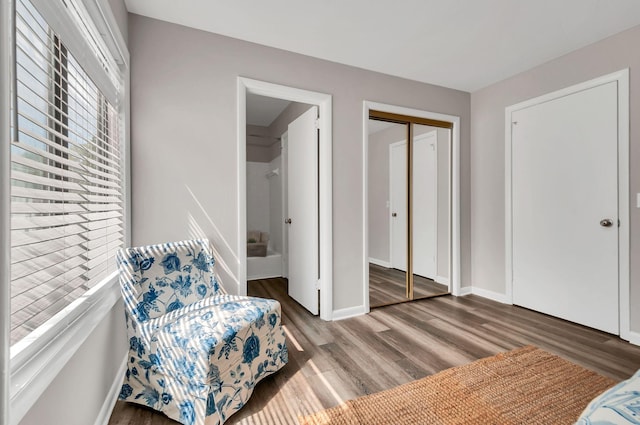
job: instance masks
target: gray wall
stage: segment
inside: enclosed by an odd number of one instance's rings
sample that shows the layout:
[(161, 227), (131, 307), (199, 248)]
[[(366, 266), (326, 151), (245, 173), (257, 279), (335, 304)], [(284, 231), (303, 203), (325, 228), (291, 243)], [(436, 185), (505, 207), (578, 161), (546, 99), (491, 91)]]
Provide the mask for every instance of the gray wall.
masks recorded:
[[(247, 125), (246, 128), (247, 141), (246, 150), (246, 160), (249, 162), (263, 162), (267, 163), (271, 161), (271, 153), (272, 151), (271, 146), (266, 146), (262, 144), (266, 138), (271, 138), (271, 134), (268, 127), (253, 125)], [(275, 145), (275, 140), (273, 140), (273, 141)]]
[(117, 376), (127, 349), (123, 307), (121, 302), (117, 302), (109, 313), (98, 325), (44, 392), (21, 421), (20, 425), (62, 424), (67, 425), (91, 425), (96, 423), (100, 413), (106, 413), (106, 419), (110, 416), (112, 406), (108, 404), (115, 394), (109, 392), (116, 380), (121, 381), (125, 376)]
[[(253, 162), (270, 162), (281, 155), (281, 144), (280, 137), (288, 130), (288, 125), (309, 109), (311, 105), (295, 102), (291, 102), (268, 127), (253, 125), (246, 125), (247, 143), (246, 160)], [(273, 143), (268, 146), (264, 145), (265, 138), (269, 138)]]
[[(471, 149), (471, 225), (472, 281), (475, 286), (501, 294), (505, 293), (505, 243), (504, 150), (505, 138), (504, 131), (505, 107), (550, 92), (626, 68), (630, 68), (630, 123), (631, 261), (631, 306), (640, 306), (640, 262), (636, 260), (640, 254), (640, 210), (635, 207), (636, 193), (640, 191), (640, 55), (637, 48), (640, 44), (640, 26), (624, 32), (566, 55), (543, 65), (471, 94), (471, 138), (473, 142)], [(636, 332), (640, 331), (640, 309), (631, 307), (631, 329)]]
[(470, 94), (463, 92), (402, 79), (216, 35), (135, 15), (130, 15), (129, 39), (132, 62), (132, 100), (133, 244), (144, 244), (183, 239), (199, 229), (210, 238), (218, 250), (219, 265), (227, 270), (225, 286), (236, 291), (238, 269), (237, 152), (236, 105), (237, 77), (242, 76), (333, 95), (333, 170), (334, 310), (363, 305), (362, 206), (362, 101), (369, 100), (461, 116), (462, 243), (463, 285), (470, 285), (469, 174), (469, 134)]

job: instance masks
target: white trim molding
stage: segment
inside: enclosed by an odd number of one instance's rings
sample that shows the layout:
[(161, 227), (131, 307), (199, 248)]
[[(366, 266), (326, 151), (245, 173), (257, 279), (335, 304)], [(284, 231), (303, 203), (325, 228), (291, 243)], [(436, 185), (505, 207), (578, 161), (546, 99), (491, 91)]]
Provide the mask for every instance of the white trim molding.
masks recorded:
[(362, 306), (357, 306), (335, 310), (333, 313), (333, 320), (337, 321), (338, 320), (342, 320), (363, 315), (367, 313)]
[(629, 331), (628, 336), (628, 342), (635, 345), (640, 346), (640, 333), (632, 331)]
[[(448, 277), (439, 276), (439, 275), (434, 278), (435, 282), (438, 283), (445, 285), (449, 285), (450, 282)], [(460, 292), (459, 295), (461, 295)], [(462, 289), (461, 290), (462, 292)]]
[(618, 90), (618, 201), (619, 233), (618, 247), (619, 257), (619, 330), (621, 338), (630, 341), (632, 337), (630, 329), (630, 232), (629, 169), (629, 69), (624, 69), (619, 71), (509, 106), (505, 110), (505, 267), (506, 297), (507, 303), (513, 303), (513, 292), (512, 193), (512, 149), (511, 114), (519, 110), (611, 82), (616, 82)]
[(369, 263), (380, 266), (381, 267), (387, 268), (391, 268), (391, 264), (389, 261), (385, 261), (370, 257), (369, 258)]
[(122, 360), (108, 393), (108, 397), (106, 398), (96, 419), (95, 425), (108, 425), (112, 413), (115, 405), (118, 399), (123, 382), (123, 378), (126, 372), (129, 355), (126, 351)]
[(451, 203), (449, 229), (449, 234), (451, 239), (450, 250), (449, 273), (450, 278), (448, 284), (452, 295), (457, 296), (463, 295), (461, 291), (460, 272), (461, 265), (460, 254), (460, 140), (460, 117), (456, 116), (364, 100), (363, 105), (362, 148), (363, 164), (362, 184), (363, 190), (362, 242), (363, 304), (362, 310), (366, 313), (370, 312), (369, 295), (369, 272), (367, 259), (369, 258), (368, 211), (368, 144), (369, 114), (370, 110), (375, 110), (404, 115), (449, 122), (453, 124), (451, 135), (451, 154), (450, 189)]
[(469, 286), (468, 286), (460, 289), (459, 297), (460, 296), (464, 296), (471, 295), (473, 287)]
[(10, 424), (17, 425), (75, 353), (102, 321), (120, 298), (120, 292), (117, 272), (114, 272), (106, 279), (88, 291), (42, 325), (11, 347), (10, 407), (11, 411)]
[(332, 95), (289, 87), (242, 77), (237, 78), (237, 113), (238, 121), (237, 132), (238, 206), (238, 268), (237, 273), (239, 294), (246, 294), (247, 276), (246, 263), (247, 263), (245, 246), (246, 242), (246, 96), (249, 93), (319, 106), (319, 111), (319, 225), (322, 230), (319, 241), (320, 247), (320, 318), (327, 321), (333, 318), (333, 239), (332, 210)]
[(13, 51), (14, 39), (14, 11), (15, 1), (1, 1), (0, 6), (0, 75), (4, 76), (0, 80), (0, 425), (8, 425), (10, 416), (10, 375), (9, 371), (10, 363), (10, 325), (11, 321), (10, 282), (10, 254), (11, 250), (10, 237), (10, 206), (11, 202), (10, 173), (11, 127), (11, 115), (12, 105), (11, 88), (14, 81)]
[(512, 304), (511, 300), (508, 299), (507, 295), (502, 293), (496, 292), (482, 288), (473, 286), (468, 289), (470, 289), (469, 293), (475, 295), (488, 299), (501, 303), (506, 304)]

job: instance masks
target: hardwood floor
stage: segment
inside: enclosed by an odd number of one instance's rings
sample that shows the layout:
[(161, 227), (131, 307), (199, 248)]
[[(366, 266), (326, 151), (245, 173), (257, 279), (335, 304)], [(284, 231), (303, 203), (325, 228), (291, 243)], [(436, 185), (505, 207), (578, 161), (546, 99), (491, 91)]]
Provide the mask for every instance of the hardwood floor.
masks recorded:
[[(312, 316), (302, 307), (286, 295), (286, 279), (269, 279), (249, 282), (250, 295), (279, 299), (283, 309), (283, 324), (287, 334), (290, 362), (282, 370), (258, 384), (248, 404), (225, 424), (296, 424), (298, 416), (315, 412), (352, 398), (386, 389), (456, 366), (518, 347), (532, 344), (603, 374), (619, 380), (627, 378), (640, 367), (640, 347), (631, 345), (614, 336), (515, 306), (504, 305), (473, 295), (462, 297), (444, 296), (374, 309), (369, 315), (333, 322), (326, 322)], [(136, 405), (118, 402), (109, 421), (110, 425), (168, 425), (176, 423), (161, 415)]]
[[(404, 302), (408, 301), (406, 294), (405, 272), (395, 269), (383, 267), (370, 263), (369, 268), (369, 284), (370, 306), (373, 307), (385, 306), (390, 304)], [(448, 287), (429, 279), (414, 274), (414, 299), (419, 299), (443, 295), (449, 293)]]

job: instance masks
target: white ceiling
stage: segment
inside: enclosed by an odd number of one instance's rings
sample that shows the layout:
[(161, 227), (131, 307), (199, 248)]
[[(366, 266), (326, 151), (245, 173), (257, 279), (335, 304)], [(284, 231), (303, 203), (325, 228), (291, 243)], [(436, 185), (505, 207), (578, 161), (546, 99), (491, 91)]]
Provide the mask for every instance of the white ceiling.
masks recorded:
[(220, 1), (204, 0), (124, 0), (130, 12), (240, 39), (375, 71), (471, 92), (636, 25), (640, 24), (640, 0), (397, 0), (393, 2), (364, 0), (269, 0)]
[(282, 113), (291, 102), (286, 100), (261, 96), (250, 93), (248, 93), (246, 99), (246, 123), (249, 125), (253, 125), (267, 127)]

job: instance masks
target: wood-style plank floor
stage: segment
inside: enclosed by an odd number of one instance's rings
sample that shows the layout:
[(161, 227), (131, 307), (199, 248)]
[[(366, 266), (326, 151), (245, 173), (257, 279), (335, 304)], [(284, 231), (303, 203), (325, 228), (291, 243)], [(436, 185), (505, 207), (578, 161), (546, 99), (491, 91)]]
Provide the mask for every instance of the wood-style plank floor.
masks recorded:
[[(290, 361), (282, 370), (259, 383), (251, 399), (243, 409), (230, 418), (227, 424), (296, 424), (298, 416), (312, 413), (336, 405), (345, 400), (386, 389), (456, 366), (518, 347), (532, 344), (617, 380), (625, 379), (640, 367), (640, 347), (631, 345), (614, 336), (515, 306), (504, 305), (473, 295), (462, 297), (445, 296), (378, 308), (367, 315), (335, 322), (325, 322), (311, 315), (286, 294), (286, 279), (250, 281), (249, 294), (278, 299), (283, 307), (283, 322), (287, 335)], [(137, 405), (118, 402), (109, 421), (109, 425), (169, 425), (175, 423), (162, 415)]]
[[(369, 263), (369, 284), (370, 306), (375, 307), (408, 301), (406, 294), (406, 273), (400, 270), (384, 267)], [(449, 293), (448, 287), (425, 277), (414, 275), (414, 299), (418, 299), (438, 296)]]

